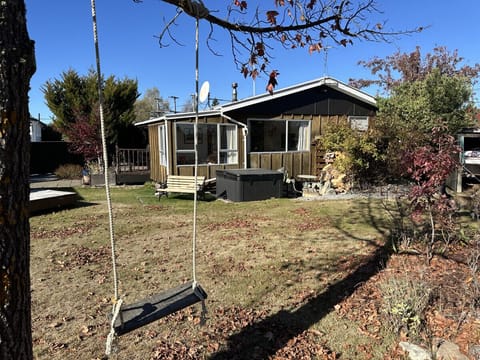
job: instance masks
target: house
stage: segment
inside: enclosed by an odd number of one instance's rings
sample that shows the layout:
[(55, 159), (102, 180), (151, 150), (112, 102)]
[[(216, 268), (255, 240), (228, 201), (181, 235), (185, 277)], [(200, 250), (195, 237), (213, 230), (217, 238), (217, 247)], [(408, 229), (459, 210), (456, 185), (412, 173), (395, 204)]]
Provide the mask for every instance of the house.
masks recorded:
[(480, 183), (480, 109), (475, 109), (473, 126), (468, 128), (461, 129), (456, 135), (460, 152), (459, 155), (459, 161), (460, 165), (449, 177), (446, 183), (449, 188), (459, 193), (463, 192), (468, 187), (469, 183)]
[(460, 150), (459, 157), (460, 166), (453, 172), (447, 180), (447, 186), (453, 190), (460, 193), (464, 191), (464, 188), (467, 182), (474, 182), (478, 183), (480, 180), (480, 127), (473, 127), (471, 128), (463, 128), (457, 135), (457, 139)]
[(38, 119), (31, 117), (30, 118), (30, 136), (31, 142), (38, 142), (42, 141), (42, 129), (47, 126), (46, 125)]
[[(361, 91), (330, 77), (323, 77), (318, 79), (277, 90), (272, 95), (267, 93), (220, 105), (214, 109), (198, 112), (198, 175), (208, 179), (216, 177), (216, 170), (222, 170), (251, 168), (275, 169), (284, 168), (290, 177), (301, 175), (317, 175), (320, 170), (317, 161), (318, 157), (316, 143), (327, 123), (349, 123), (358, 130), (365, 130), (370, 126), (377, 109), (375, 98)], [(151, 180), (158, 182), (165, 182), (167, 175), (194, 175), (194, 124), (196, 116), (195, 112), (169, 114), (137, 123), (138, 126), (148, 126), (151, 166)]]

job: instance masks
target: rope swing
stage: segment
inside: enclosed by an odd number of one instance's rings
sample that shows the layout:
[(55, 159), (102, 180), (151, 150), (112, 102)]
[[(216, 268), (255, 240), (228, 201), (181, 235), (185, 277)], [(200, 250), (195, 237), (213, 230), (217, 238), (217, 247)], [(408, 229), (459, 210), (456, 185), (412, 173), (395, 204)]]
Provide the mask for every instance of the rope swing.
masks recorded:
[[(104, 176), (108, 212), (111, 248), (112, 268), (114, 287), (113, 306), (111, 316), (110, 332), (107, 337), (105, 352), (107, 356), (111, 354), (116, 337), (127, 333), (198, 302), (202, 301), (202, 321), (206, 312), (205, 301), (207, 294), (197, 282), (196, 271), (196, 227), (197, 213), (198, 141), (198, 68), (199, 18), (206, 16), (204, 6), (192, 6), (190, 11), (196, 11), (196, 45), (195, 49), (196, 55), (195, 82), (196, 110), (194, 129), (195, 177), (195, 187), (193, 217), (192, 254), (192, 276), (193, 280), (177, 287), (152, 296), (129, 305), (125, 305), (119, 296), (114, 227), (112, 206), (108, 173), (108, 158), (106, 142), (104, 114), (103, 107), (102, 73), (101, 72), (95, 0), (91, 0), (91, 5), (96, 61), (98, 94), (102, 144)], [(200, 4), (196, 1), (191, 4)]]

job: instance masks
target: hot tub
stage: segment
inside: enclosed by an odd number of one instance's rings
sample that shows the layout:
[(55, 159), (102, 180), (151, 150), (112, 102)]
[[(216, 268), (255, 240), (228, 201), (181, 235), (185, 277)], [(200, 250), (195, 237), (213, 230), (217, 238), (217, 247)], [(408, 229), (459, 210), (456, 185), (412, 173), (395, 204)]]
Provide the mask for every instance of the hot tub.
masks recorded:
[(240, 169), (216, 170), (216, 192), (217, 198), (224, 198), (231, 201), (237, 202), (263, 200), (271, 198), (281, 198), (283, 181), (283, 173), (278, 171), (254, 168), (248, 169)]

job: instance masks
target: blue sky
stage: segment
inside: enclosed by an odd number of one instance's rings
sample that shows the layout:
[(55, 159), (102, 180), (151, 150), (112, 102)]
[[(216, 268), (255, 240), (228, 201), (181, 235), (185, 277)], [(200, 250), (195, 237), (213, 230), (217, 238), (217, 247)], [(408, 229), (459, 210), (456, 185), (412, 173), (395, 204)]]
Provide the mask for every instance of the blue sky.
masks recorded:
[[(480, 28), (478, 24), (480, 11), (480, 0), (458, 0), (454, 2), (445, 0), (378, 0), (383, 16), (372, 21), (387, 20), (387, 27), (399, 30), (421, 26), (430, 26), (424, 32), (395, 39), (390, 43), (356, 42), (353, 46), (329, 49), (327, 58), (324, 53), (310, 55), (305, 49), (287, 50), (276, 49), (271, 69), (280, 69), (278, 80), (280, 88), (328, 75), (347, 82), (349, 78), (361, 78), (370, 77), (369, 71), (356, 64), (361, 60), (368, 60), (375, 56), (385, 57), (397, 51), (412, 52), (418, 44), (424, 53), (431, 52), (435, 46), (445, 46), (452, 51), (456, 48), (469, 66), (480, 62)], [(195, 49), (194, 45), (195, 21), (184, 15), (178, 20), (179, 26), (172, 30), (176, 38), (183, 46), (171, 42), (168, 47), (160, 48), (156, 37), (175, 13), (175, 8), (159, 0), (145, 0), (140, 5), (130, 0), (96, 0), (102, 71), (104, 75), (137, 79), (140, 93), (157, 86), (163, 99), (169, 99), (173, 109), (173, 101), (168, 97), (177, 96), (177, 109), (190, 100), (190, 96), (195, 92)], [(37, 70), (31, 81), (30, 100), (30, 113), (48, 123), (52, 115), (45, 103), (41, 87), (48, 80), (58, 79), (63, 71), (73, 69), (83, 75), (95, 66), (95, 57), (90, 4), (90, 0), (26, 0), (28, 29), (30, 36), (35, 42)], [(209, 80), (211, 97), (227, 100), (231, 99), (231, 83), (237, 81), (239, 99), (264, 92), (267, 80), (265, 75), (255, 81), (243, 77), (233, 63), (229, 41), (221, 29), (216, 29), (215, 51), (223, 56), (213, 55), (204, 43), (200, 41), (200, 83)], [(205, 38), (209, 28), (204, 24), (200, 26), (201, 37)], [(218, 7), (225, 6), (226, 2), (218, 1)], [(273, 7), (274, 0), (261, 0), (265, 3), (270, 1)], [(478, 86), (475, 92), (480, 93)]]

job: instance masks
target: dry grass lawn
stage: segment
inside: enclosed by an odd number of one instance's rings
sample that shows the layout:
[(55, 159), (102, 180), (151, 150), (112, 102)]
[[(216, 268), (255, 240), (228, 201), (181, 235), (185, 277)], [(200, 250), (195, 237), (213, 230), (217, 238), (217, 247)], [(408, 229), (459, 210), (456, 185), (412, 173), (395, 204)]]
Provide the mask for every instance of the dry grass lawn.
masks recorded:
[[(201, 305), (196, 305), (120, 337), (114, 359), (240, 359), (331, 358), (356, 359), (358, 346), (373, 348), (372, 359), (380, 359), (394, 346), (394, 339), (386, 337), (380, 340), (358, 330), (358, 324), (338, 314), (336, 305), (355, 290), (356, 286), (379, 270), (390, 220), (379, 200), (301, 201), (294, 199), (273, 199), (265, 201), (242, 203), (226, 203), (222, 201), (198, 201), (198, 221), (197, 278), (208, 294), (206, 325), (200, 325)], [(109, 328), (107, 317), (111, 310), (113, 286), (106, 201), (103, 189), (77, 188), (77, 192), (83, 197), (82, 206), (31, 217), (31, 264), (34, 353), (37, 359), (100, 359), (104, 357), (105, 343)], [(150, 186), (138, 187), (120, 187), (112, 190), (120, 286), (120, 292), (127, 303), (178, 285), (192, 278), (192, 235), (193, 201), (190, 196), (156, 199)]]

